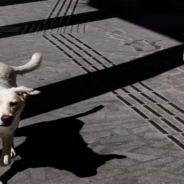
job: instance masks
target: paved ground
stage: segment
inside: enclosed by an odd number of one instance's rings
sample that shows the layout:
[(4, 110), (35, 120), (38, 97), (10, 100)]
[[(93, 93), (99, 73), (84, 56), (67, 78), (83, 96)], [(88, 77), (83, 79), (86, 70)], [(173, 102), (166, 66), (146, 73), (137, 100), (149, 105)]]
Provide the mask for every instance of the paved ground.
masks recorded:
[(100, 184), (180, 184), (184, 183), (183, 174), (184, 170), (184, 89), (183, 43), (184, 19), (184, 3), (180, 0), (164, 0), (161, 5), (158, 0), (153, 1), (137, 0), (118, 0), (114, 1), (106, 0), (49, 0), (31, 0), (27, 1), (17, 0), (0, 0), (0, 60), (11, 65), (19, 65), (27, 62), (34, 52), (41, 52), (43, 56), (43, 62), (40, 68), (31, 73), (18, 77), (18, 84), (38, 89), (42, 91), (40, 95), (29, 98), (18, 129), (15, 136), (15, 144), (18, 156), (13, 159), (11, 166), (0, 168), (0, 173), (5, 181), (11, 184), (85, 184), (89, 183)]

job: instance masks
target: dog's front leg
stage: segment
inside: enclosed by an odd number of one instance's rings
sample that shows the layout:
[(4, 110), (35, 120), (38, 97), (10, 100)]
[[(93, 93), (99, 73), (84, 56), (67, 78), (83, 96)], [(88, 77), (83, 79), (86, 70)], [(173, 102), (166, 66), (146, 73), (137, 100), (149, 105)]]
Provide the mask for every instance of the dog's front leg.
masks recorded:
[(10, 154), (12, 159), (13, 158), (16, 156), (16, 152), (14, 148), (14, 144), (12, 139), (12, 143), (11, 152)]
[(2, 166), (6, 166), (10, 164), (11, 162), (11, 151), (13, 140), (13, 134), (10, 134), (2, 136), (2, 141), (3, 145), (2, 156), (0, 160), (0, 165)]

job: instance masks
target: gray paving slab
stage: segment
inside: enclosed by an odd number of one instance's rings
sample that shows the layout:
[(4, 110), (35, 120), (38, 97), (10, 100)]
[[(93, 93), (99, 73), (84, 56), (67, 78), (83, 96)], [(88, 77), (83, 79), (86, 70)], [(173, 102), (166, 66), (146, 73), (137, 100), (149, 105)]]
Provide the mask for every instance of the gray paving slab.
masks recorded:
[(142, 0), (99, 1), (93, 0), (52, 0), (44, 1), (34, 0), (23, 1), (0, 1), (0, 61), (10, 65), (17, 66), (26, 63), (34, 52), (41, 52), (43, 56), (43, 63), (38, 69), (30, 73), (17, 77), (17, 85), (23, 85), (41, 90), (41, 95), (29, 98), (22, 116), (20, 124), (15, 135), (15, 146), (18, 154), (12, 161), (12, 165), (5, 167), (0, 167), (1, 180), (10, 184), (81, 184), (85, 183), (104, 184), (138, 184), (183, 183), (184, 147), (184, 94), (183, 79), (184, 75), (183, 56), (183, 33), (184, 27), (181, 23), (183, 19), (183, 2), (170, 0), (161, 2), (151, 1), (151, 6)]

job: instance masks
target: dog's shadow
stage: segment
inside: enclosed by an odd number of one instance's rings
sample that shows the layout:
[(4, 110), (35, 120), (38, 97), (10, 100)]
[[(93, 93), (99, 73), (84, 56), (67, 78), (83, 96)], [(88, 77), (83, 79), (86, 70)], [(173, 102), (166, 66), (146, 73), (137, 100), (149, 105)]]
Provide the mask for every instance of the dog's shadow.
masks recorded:
[(56, 168), (62, 170), (67, 170), (73, 173), (79, 177), (85, 177), (92, 176), (97, 174), (97, 168), (102, 165), (107, 161), (116, 158), (125, 158), (125, 156), (121, 156), (112, 154), (106, 155), (101, 155), (94, 152), (88, 147), (79, 133), (80, 130), (84, 124), (82, 121), (75, 119), (77, 118), (97, 111), (104, 106), (100, 106), (85, 113), (81, 114), (71, 117), (45, 122), (35, 124), (20, 128), (15, 131), (15, 136), (27, 136), (27, 139), (20, 145), (16, 148), (17, 154), (23, 158), (21, 160), (17, 160), (12, 164), (10, 169), (1, 176), (1, 180), (5, 183), (18, 172), (22, 171), (28, 168), (47, 167), (51, 167)]

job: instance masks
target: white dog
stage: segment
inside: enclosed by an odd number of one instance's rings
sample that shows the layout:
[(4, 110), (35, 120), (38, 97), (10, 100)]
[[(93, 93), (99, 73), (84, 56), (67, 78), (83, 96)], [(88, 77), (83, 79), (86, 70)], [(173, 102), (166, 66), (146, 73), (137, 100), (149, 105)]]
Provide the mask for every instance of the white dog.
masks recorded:
[(2, 140), (3, 147), (2, 154), (0, 161), (0, 165), (2, 166), (6, 166), (10, 164), (11, 162), (11, 157), (14, 157), (16, 153), (15, 152), (13, 145), (14, 132), (17, 127), (19, 123), (20, 117), (20, 115), (24, 107), (25, 100), (28, 95), (34, 95), (40, 93), (40, 91), (33, 90), (33, 89), (22, 86), (21, 87), (17, 87), (16, 82), (16, 75), (19, 74), (23, 74), (31, 71), (35, 69), (40, 65), (42, 58), (41, 54), (39, 53), (35, 53), (27, 64), (20, 66), (17, 67), (13, 66), (9, 66), (3, 63), (0, 63), (0, 136)]

